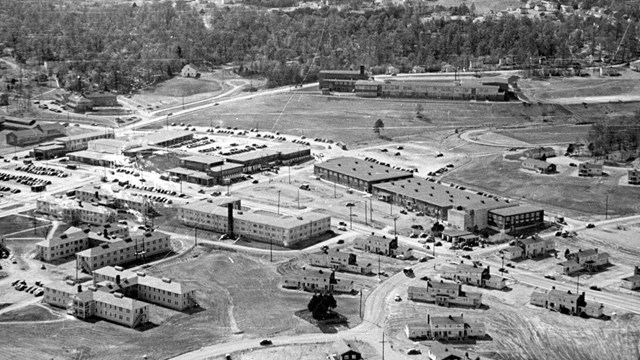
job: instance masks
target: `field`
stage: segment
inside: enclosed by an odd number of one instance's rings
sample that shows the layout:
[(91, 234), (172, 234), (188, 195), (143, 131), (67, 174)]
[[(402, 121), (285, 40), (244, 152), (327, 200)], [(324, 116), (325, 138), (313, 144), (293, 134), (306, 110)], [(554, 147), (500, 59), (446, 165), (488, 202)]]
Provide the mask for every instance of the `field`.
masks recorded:
[(509, 137), (533, 145), (557, 144), (560, 143), (581, 142), (586, 140), (590, 126), (586, 125), (584, 126), (565, 126), (541, 127), (526, 129), (513, 129), (502, 131), (496, 131), (497, 134)]
[[(262, 131), (280, 131), (293, 135), (304, 135), (310, 138), (320, 137), (353, 144), (368, 142), (384, 142), (391, 139), (400, 141), (421, 140), (431, 139), (434, 131), (470, 127), (490, 127), (513, 126), (519, 124), (527, 124), (542, 118), (543, 113), (557, 124), (572, 120), (565, 112), (559, 111), (555, 105), (540, 105), (525, 107), (517, 103), (428, 102), (417, 100), (389, 100), (356, 98), (350, 95), (322, 96), (307, 92), (271, 95), (254, 97), (243, 102), (224, 103), (190, 116), (189, 123), (199, 126), (209, 126), (213, 117), (213, 125), (238, 127), (246, 129), (256, 128)], [(415, 108), (418, 103), (422, 103), (427, 120), (415, 120)], [(380, 138), (373, 132), (373, 123), (380, 118), (385, 125)]]
[(542, 80), (534, 80), (530, 79), (520, 80), (519, 84), (524, 93), (531, 98), (543, 101), (551, 101), (556, 103), (569, 104), (582, 104), (583, 102), (606, 101), (618, 102), (619, 101), (640, 101), (640, 86), (637, 81), (640, 76), (639, 74), (628, 69), (618, 69), (622, 76), (618, 78), (601, 77), (596, 73), (584, 78), (577, 77), (565, 78), (553, 78)]
[(0, 219), (0, 234), (8, 238), (40, 237), (46, 236), (45, 230), (50, 223), (37, 219), (32, 218), (22, 215), (13, 215)]
[(501, 154), (474, 159), (468, 166), (444, 176), (445, 180), (466, 185), (473, 188), (507, 196), (519, 200), (524, 200), (545, 205), (546, 208), (568, 216), (574, 216), (580, 218), (604, 217), (607, 197), (609, 206), (608, 211), (611, 217), (633, 214), (639, 211), (637, 200), (640, 196), (640, 188), (617, 186), (622, 173), (611, 174), (611, 176), (588, 178), (581, 178), (569, 175), (576, 169), (563, 165), (558, 165), (559, 174), (549, 175), (542, 175), (520, 169), (520, 161), (504, 161)]
[(7, 312), (7, 313), (0, 314), (0, 322), (25, 321), (23, 322), (44, 321), (58, 319), (58, 317), (54, 315), (49, 311), (45, 308), (37, 305), (29, 305), (29, 306), (16, 310)]

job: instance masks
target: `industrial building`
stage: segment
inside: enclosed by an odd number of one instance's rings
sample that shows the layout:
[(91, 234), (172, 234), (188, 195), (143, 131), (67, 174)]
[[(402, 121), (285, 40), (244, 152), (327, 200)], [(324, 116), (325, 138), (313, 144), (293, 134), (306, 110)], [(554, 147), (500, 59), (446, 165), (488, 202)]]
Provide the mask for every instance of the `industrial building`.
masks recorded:
[(66, 132), (65, 128), (61, 125), (57, 123), (44, 123), (33, 126), (35, 127), (25, 129), (12, 131), (6, 134), (6, 140), (7, 144), (12, 145), (21, 146), (33, 144), (65, 136)]
[(497, 231), (508, 233), (534, 227), (538, 227), (544, 223), (544, 210), (538, 207), (523, 205), (524, 206), (503, 207), (505, 208), (494, 209), (489, 211), (487, 221), (488, 227)]
[(382, 82), (363, 80), (355, 81), (355, 96), (364, 97), (399, 98), (415, 98), (432, 99), (455, 100), (479, 100), (502, 101), (506, 100), (506, 94), (503, 86), (472, 83), (451, 83), (428, 81), (408, 80), (404, 81), (394, 80), (389, 80)]
[(170, 176), (177, 176), (180, 180), (205, 186), (211, 186), (215, 184), (224, 184), (228, 182), (232, 182), (236, 179), (242, 177), (244, 167), (242, 164), (230, 163), (219, 157), (208, 155), (192, 155), (180, 160), (181, 167), (174, 168), (167, 170)]
[(193, 133), (188, 131), (180, 130), (160, 130), (149, 134), (145, 136), (145, 142), (150, 146), (162, 147), (166, 147), (187, 141), (193, 139)]
[(280, 246), (289, 247), (297, 243), (325, 233), (330, 230), (330, 216), (309, 212), (293, 216), (245, 210), (239, 210), (239, 201), (232, 198), (218, 198), (212, 199), (213, 203), (201, 202), (188, 204), (178, 208), (178, 219), (186, 225), (225, 234), (233, 238), (240, 236), (259, 241), (271, 242)]
[(311, 159), (311, 152), (310, 148), (304, 147), (297, 147), (286, 145), (282, 145), (262, 150), (249, 152), (226, 157), (227, 163), (242, 164), (244, 173), (252, 173), (256, 172), (279, 165), (290, 165), (307, 161)]
[(319, 83), (319, 89), (324, 90), (340, 92), (353, 92), (355, 89), (355, 85), (358, 80), (365, 80), (369, 79), (369, 75), (366, 72), (364, 66), (360, 66), (359, 70), (322, 70), (318, 73)]
[(63, 137), (55, 139), (53, 142), (42, 144), (33, 149), (33, 154), (36, 159), (49, 159), (58, 157), (71, 152), (89, 149), (88, 148), (90, 141), (101, 139), (113, 139), (114, 135), (113, 132), (104, 132), (94, 132), (83, 134)]
[(393, 169), (389, 167), (351, 157), (343, 157), (341, 158), (334, 158), (318, 164), (314, 164), (314, 174), (322, 179), (341, 184), (360, 191), (372, 192), (374, 185), (394, 181), (411, 178), (413, 177), (413, 173)]

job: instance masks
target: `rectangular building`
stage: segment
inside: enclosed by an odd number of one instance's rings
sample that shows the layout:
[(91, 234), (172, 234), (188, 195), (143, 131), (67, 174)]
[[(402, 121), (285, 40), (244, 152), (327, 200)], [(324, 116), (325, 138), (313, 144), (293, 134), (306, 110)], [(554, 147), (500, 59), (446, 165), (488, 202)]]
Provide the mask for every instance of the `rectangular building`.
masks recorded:
[(360, 274), (368, 274), (372, 273), (372, 268), (370, 263), (363, 266), (358, 264), (356, 258), (356, 254), (350, 252), (340, 251), (337, 249), (333, 249), (317, 254), (311, 254), (309, 259), (310, 265), (321, 267), (331, 268), (336, 271), (342, 271)]
[(133, 328), (148, 321), (149, 319), (149, 306), (144, 302), (123, 296), (121, 293), (112, 293), (100, 291), (95, 291), (90, 289), (72, 296), (72, 314), (76, 317), (82, 319), (87, 319), (95, 316), (127, 327)]
[(578, 166), (578, 171), (579, 169), (578, 175), (581, 176), (602, 176), (603, 174), (603, 164), (589, 163), (580, 163)]
[(355, 248), (360, 249), (367, 252), (389, 256), (395, 255), (398, 248), (398, 243), (397, 238), (388, 238), (385, 236), (378, 236), (373, 234), (365, 238), (356, 238), (354, 245)]
[(506, 278), (490, 274), (490, 267), (483, 268), (478, 266), (460, 263), (461, 264), (448, 264), (441, 267), (440, 274), (442, 278), (460, 282), (464, 284), (501, 290), (507, 287), (506, 282)]
[(94, 140), (103, 139), (111, 139), (115, 138), (114, 132), (102, 131), (93, 132), (82, 134), (69, 136), (56, 139), (55, 142), (60, 144), (65, 147), (65, 151), (70, 152), (88, 149), (88, 145), (90, 141)]
[(449, 316), (432, 316), (428, 313), (426, 323), (408, 324), (405, 327), (405, 332), (408, 338), (414, 340), (452, 340), (457, 341), (475, 338), (482, 338), (486, 336), (485, 326), (482, 322), (465, 320), (462, 313), (460, 316), (447, 315)]
[(640, 169), (632, 169), (628, 170), (628, 184), (635, 185), (640, 185)]
[(573, 261), (580, 266), (569, 267), (566, 263), (562, 272), (567, 274), (576, 271), (585, 270), (590, 272), (599, 271), (603, 267), (609, 264), (609, 253), (599, 253), (597, 248), (595, 249), (580, 250), (577, 252), (566, 254), (566, 258), (569, 262)]
[(392, 181), (405, 179), (414, 177), (412, 173), (402, 171), (394, 169), (374, 163), (351, 157), (343, 157), (341, 158), (334, 158), (318, 164), (314, 164), (314, 174), (323, 179), (347, 186), (354, 189), (368, 192), (372, 192), (373, 185)]
[(182, 130), (160, 130), (149, 134), (145, 138), (145, 142), (150, 146), (162, 147), (166, 147), (187, 141), (193, 139), (193, 132), (186, 131)]
[(591, 317), (598, 318), (602, 316), (604, 307), (601, 303), (593, 302), (587, 303), (585, 293), (577, 294), (570, 291), (564, 291), (556, 290), (554, 286), (549, 292), (545, 293), (539, 292), (535, 292), (531, 294), (530, 302), (532, 305), (539, 306), (566, 314), (580, 316), (578, 315), (583, 315)]
[(126, 210), (134, 210), (142, 214), (146, 214), (152, 209), (153, 204), (142, 196), (124, 190), (114, 191), (107, 187), (106, 188), (87, 185), (76, 190), (75, 196), (78, 200), (87, 202), (96, 203), (109, 207)]
[(215, 179), (205, 172), (195, 170), (191, 170), (180, 167), (176, 167), (167, 170), (170, 176), (179, 178), (181, 182), (183, 181), (196, 184), (204, 186), (211, 186), (215, 184)]
[(87, 150), (83, 150), (74, 152), (68, 154), (69, 161), (73, 161), (83, 163), (95, 166), (112, 167), (119, 163), (121, 159), (117, 155), (106, 153)]
[(354, 280), (339, 279), (335, 277), (335, 273), (330, 271), (316, 271), (306, 270), (285, 275), (284, 278), (283, 287), (288, 288), (293, 288), (307, 291), (318, 292), (353, 292)]
[(116, 210), (92, 205), (93, 204), (79, 201), (46, 196), (36, 200), (36, 211), (42, 213), (54, 216), (61, 220), (72, 223), (79, 222), (95, 225), (101, 225), (113, 222), (116, 216)]
[(527, 159), (522, 162), (521, 167), (524, 169), (531, 170), (541, 174), (548, 174), (556, 172), (556, 165), (551, 163), (546, 162), (541, 160), (533, 159)]
[(640, 268), (637, 264), (634, 268), (634, 270), (633, 275), (622, 279), (622, 283), (621, 285), (622, 287), (630, 290), (634, 290), (640, 288)]
[[(246, 237), (257, 241), (272, 242), (281, 246), (287, 247), (325, 233), (330, 230), (330, 216), (312, 212), (307, 212), (296, 216), (269, 214), (252, 211), (241, 211), (234, 207), (230, 213), (227, 207), (221, 207), (219, 203), (213, 203), (208, 205), (200, 202), (198, 206), (190, 204), (178, 208), (178, 219), (184, 224), (229, 235)], [(231, 214), (231, 221), (228, 219)]]
[(74, 280), (68, 280), (65, 282), (53, 282), (42, 285), (44, 291), (43, 298), (44, 302), (53, 306), (65, 309), (72, 307), (72, 297), (82, 291), (81, 285), (75, 285)]
[(544, 210), (540, 208), (531, 206), (523, 205), (525, 206), (510, 207), (495, 209), (489, 211), (487, 221), (488, 227), (497, 231), (508, 232), (506, 233), (539, 226), (544, 223)]
[(193, 155), (180, 159), (180, 163), (181, 167), (192, 170), (196, 170), (198, 171), (205, 172), (209, 171), (212, 167), (221, 165), (224, 163), (224, 159), (215, 156), (207, 155)]
[(434, 302), (436, 305), (449, 307), (451, 305), (466, 306), (477, 308), (481, 306), (482, 294), (462, 291), (462, 285), (460, 284), (444, 282), (441, 280), (440, 282), (434, 281), (427, 281), (427, 287), (409, 286), (408, 291), (408, 299), (416, 301)]

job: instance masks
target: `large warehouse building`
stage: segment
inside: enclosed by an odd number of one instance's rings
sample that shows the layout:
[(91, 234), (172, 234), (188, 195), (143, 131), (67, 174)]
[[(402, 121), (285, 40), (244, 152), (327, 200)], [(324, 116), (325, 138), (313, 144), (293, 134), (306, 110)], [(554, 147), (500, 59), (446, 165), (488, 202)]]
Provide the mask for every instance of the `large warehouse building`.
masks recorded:
[(428, 81), (388, 81), (382, 82), (363, 80), (355, 82), (355, 90), (356, 96), (363, 97), (404, 98), (424, 98), (450, 100), (481, 100), (502, 101), (506, 100), (504, 86), (483, 84), (479, 83), (460, 83), (462, 84)]
[(314, 174), (323, 179), (347, 186), (351, 188), (371, 193), (373, 185), (392, 181), (405, 179), (414, 177), (412, 173), (398, 170), (375, 163), (365, 161), (361, 159), (349, 157), (342, 157), (328, 160), (322, 163), (314, 164)]

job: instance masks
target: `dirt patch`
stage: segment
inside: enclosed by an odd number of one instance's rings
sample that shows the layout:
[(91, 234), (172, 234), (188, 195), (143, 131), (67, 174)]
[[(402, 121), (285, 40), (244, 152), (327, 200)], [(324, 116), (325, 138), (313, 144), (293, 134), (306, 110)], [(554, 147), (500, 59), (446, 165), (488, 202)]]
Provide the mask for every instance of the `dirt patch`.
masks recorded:
[(48, 310), (40, 306), (36, 305), (31, 305), (19, 309), (0, 314), (0, 322), (9, 322), (18, 321), (25, 322), (42, 321), (58, 319), (58, 316), (54, 315)]

